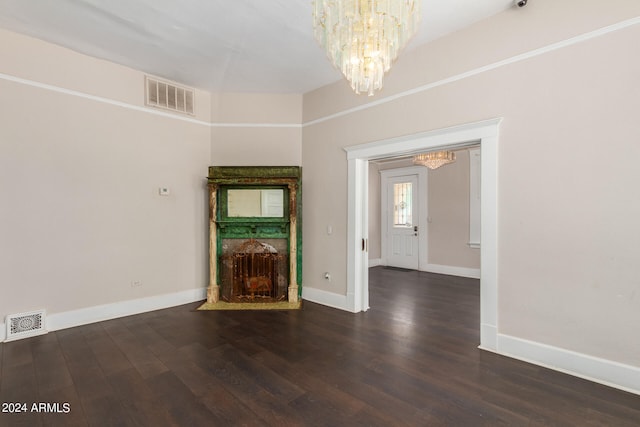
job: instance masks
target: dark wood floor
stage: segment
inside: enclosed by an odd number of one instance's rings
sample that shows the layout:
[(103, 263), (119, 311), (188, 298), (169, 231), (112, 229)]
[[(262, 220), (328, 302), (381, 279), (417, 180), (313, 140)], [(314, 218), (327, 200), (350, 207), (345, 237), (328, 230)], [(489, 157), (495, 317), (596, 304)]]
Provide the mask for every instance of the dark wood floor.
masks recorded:
[[(290, 426), (441, 426), (640, 426), (640, 396), (635, 395), (476, 349), (479, 341), (479, 281), (425, 273), (396, 271), (379, 267), (370, 270), (371, 310), (355, 315), (306, 302), (302, 311), (274, 312), (196, 312), (193, 304), (65, 330), (37, 337), (0, 345), (0, 402), (27, 403), (27, 413), (0, 413), (0, 426), (170, 426)], [(31, 413), (32, 403), (68, 403), (69, 413)]]

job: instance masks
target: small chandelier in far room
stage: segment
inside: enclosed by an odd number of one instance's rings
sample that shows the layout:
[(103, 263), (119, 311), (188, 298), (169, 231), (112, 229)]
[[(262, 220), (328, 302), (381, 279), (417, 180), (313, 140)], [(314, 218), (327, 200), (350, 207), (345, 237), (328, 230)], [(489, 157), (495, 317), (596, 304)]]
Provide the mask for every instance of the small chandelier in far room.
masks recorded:
[(421, 18), (421, 0), (312, 0), (314, 33), (316, 38), (335, 67), (340, 70), (356, 93), (366, 92), (370, 96), (382, 88), (383, 76), (389, 69), (401, 50), (415, 33)]
[(444, 165), (455, 162), (456, 156), (454, 152), (448, 151), (435, 151), (426, 153), (418, 154), (413, 157), (413, 163), (417, 165), (421, 165), (433, 170), (438, 168)]

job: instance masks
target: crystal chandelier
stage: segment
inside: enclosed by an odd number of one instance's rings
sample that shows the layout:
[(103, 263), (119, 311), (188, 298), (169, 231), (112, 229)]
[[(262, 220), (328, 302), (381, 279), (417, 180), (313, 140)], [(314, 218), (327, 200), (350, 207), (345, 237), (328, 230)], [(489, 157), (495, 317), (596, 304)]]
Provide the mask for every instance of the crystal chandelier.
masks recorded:
[(444, 165), (455, 162), (456, 157), (454, 152), (446, 151), (438, 151), (434, 152), (430, 152), (416, 155), (413, 158), (413, 163), (417, 165), (421, 165), (425, 166), (430, 169), (436, 169)]
[(384, 73), (388, 71), (392, 63), (397, 57), (399, 52), (415, 32), (421, 18), (421, 0), (312, 0), (313, 10), (313, 22), (315, 37), (323, 47), (334, 66), (339, 69), (350, 83), (352, 88), (358, 94), (365, 91), (371, 97), (375, 90), (381, 90)]

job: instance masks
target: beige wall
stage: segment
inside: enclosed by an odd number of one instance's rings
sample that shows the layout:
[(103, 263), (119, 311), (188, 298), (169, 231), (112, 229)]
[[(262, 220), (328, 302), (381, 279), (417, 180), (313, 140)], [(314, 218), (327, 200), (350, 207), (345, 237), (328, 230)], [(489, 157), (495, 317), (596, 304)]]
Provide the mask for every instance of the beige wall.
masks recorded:
[(428, 264), (476, 269), (480, 269), (480, 250), (468, 247), (470, 218), (469, 195), (470, 182), (469, 171), (469, 153), (467, 149), (456, 151), (456, 162), (439, 168), (435, 170), (430, 170), (428, 176)]
[[(98, 305), (202, 288), (207, 284), (207, 238), (203, 232), (208, 221), (204, 179), (210, 156), (210, 128), (205, 124), (168, 118), (143, 109), (143, 73), (96, 60), (29, 38), (2, 32), (0, 78), (0, 193), (3, 197), (0, 212), (0, 287), (0, 316), (43, 308), (52, 314)], [(209, 94), (196, 92), (200, 114), (208, 115)], [(162, 197), (157, 193), (160, 186), (170, 188), (171, 196)], [(135, 97), (121, 87), (131, 87), (136, 86)], [(133, 281), (141, 282), (141, 286), (131, 287)], [(56, 87), (39, 87), (42, 82)], [(29, 80), (16, 83), (15, 77)], [(97, 100), (86, 95), (104, 97)]]
[(301, 129), (299, 125), (285, 128), (265, 126), (215, 127), (211, 128), (211, 165), (216, 166), (301, 166)]
[[(640, 170), (637, 166), (640, 100), (637, 78), (640, 73), (640, 58), (637, 54), (640, 26), (636, 24), (521, 58), (515, 56), (640, 15), (640, 1), (595, 2), (539, 0), (520, 10), (514, 9), (442, 39), (401, 58), (387, 79), (384, 96), (413, 87), (419, 89), (386, 103), (375, 97), (376, 105), (324, 120), (323, 116), (371, 101), (348, 93), (341, 82), (304, 96), (304, 121), (317, 120), (303, 128), (303, 165), (305, 172), (305, 286), (346, 294), (346, 202), (347, 162), (343, 147), (503, 116), (498, 153), (498, 333), (637, 366), (640, 342), (636, 326), (640, 321), (640, 291), (635, 260), (639, 258), (637, 219), (640, 215), (640, 194), (633, 183), (640, 181)], [(327, 238), (323, 227), (330, 221), (337, 232)], [(321, 271), (332, 271), (332, 283), (321, 281)], [(604, 152), (618, 153), (613, 162), (605, 162)]]
[(301, 137), (302, 95), (264, 94), (235, 94), (212, 94), (211, 120), (212, 124), (211, 164), (217, 166), (241, 165), (246, 166), (301, 166)]

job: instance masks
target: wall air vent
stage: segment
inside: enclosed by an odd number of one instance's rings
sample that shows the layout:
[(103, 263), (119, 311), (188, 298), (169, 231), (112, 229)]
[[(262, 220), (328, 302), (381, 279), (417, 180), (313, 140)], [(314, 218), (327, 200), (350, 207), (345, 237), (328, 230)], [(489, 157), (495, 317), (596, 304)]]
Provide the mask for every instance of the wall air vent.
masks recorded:
[(145, 92), (146, 96), (145, 103), (146, 105), (167, 110), (194, 115), (194, 89), (184, 87), (165, 81), (160, 80), (145, 76)]
[(45, 327), (45, 310), (38, 310), (19, 314), (7, 315), (6, 320), (6, 337), (5, 342), (44, 334), (48, 333)]

